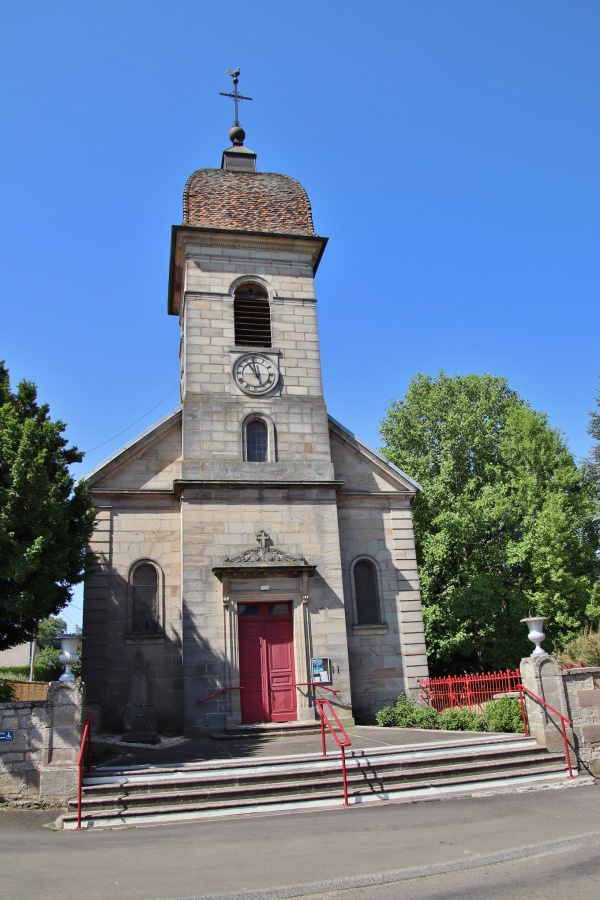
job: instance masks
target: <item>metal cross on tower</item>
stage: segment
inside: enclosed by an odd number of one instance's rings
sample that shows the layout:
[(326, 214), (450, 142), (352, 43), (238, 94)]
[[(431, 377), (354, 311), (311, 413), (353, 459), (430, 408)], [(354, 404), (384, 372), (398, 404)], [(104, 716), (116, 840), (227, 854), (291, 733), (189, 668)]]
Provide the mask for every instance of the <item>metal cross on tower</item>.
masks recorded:
[(240, 94), (237, 87), (240, 73), (240, 67), (234, 71), (227, 70), (227, 74), (233, 78), (234, 91), (229, 93), (220, 92), (221, 97), (222, 96), (228, 97), (234, 100), (235, 117), (234, 122), (234, 126), (240, 126), (238, 115), (238, 105), (240, 100), (251, 100), (254, 98), (247, 97)]

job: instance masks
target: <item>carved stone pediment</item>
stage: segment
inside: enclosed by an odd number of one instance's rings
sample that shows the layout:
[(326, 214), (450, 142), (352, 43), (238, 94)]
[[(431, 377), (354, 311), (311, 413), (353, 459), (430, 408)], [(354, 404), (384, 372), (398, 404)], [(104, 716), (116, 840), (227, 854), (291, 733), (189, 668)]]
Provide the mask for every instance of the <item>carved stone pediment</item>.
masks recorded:
[(234, 557), (224, 556), (222, 560), (222, 565), (213, 567), (214, 574), (221, 578), (225, 574), (229, 575), (258, 573), (265, 570), (285, 572), (289, 574), (300, 573), (314, 574), (316, 567), (308, 563), (304, 556), (293, 556), (281, 549), (274, 546), (265, 532), (261, 531), (257, 536), (258, 546), (249, 548)]

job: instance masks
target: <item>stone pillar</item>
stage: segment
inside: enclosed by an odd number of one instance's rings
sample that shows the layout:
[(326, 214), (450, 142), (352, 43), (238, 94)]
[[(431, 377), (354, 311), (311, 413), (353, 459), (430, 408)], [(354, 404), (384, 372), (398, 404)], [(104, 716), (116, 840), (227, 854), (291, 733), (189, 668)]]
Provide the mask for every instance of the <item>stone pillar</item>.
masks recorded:
[[(561, 667), (554, 657), (547, 656), (527, 657), (522, 660), (520, 666), (522, 684), (565, 716), (570, 718)], [(552, 752), (564, 751), (563, 735), (560, 718), (545, 707), (525, 694), (525, 698), (530, 734), (543, 746)], [(566, 725), (567, 740), (572, 752), (572, 763), (575, 759), (575, 745), (571, 727)]]
[(40, 782), (40, 801), (62, 801), (77, 794), (78, 774), (77, 760), (81, 742), (85, 696), (85, 685), (78, 679), (76, 682), (50, 682), (46, 704), (48, 725), (45, 736), (43, 760)]

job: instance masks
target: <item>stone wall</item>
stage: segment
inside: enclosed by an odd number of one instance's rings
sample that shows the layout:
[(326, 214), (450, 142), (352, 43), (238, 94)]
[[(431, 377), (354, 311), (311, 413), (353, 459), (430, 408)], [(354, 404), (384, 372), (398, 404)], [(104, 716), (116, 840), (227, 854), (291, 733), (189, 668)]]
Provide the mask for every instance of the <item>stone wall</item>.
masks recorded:
[[(567, 726), (567, 736), (573, 762), (590, 774), (600, 778), (600, 668), (562, 669), (556, 659), (550, 656), (530, 657), (521, 660), (521, 675), (523, 685), (558, 710), (572, 721), (572, 726)], [(562, 750), (564, 745), (559, 716), (555, 715), (531, 698), (526, 697), (527, 711), (531, 735), (542, 745), (552, 752)]]
[(583, 768), (596, 777), (600, 777), (600, 668), (579, 668), (562, 670), (561, 674), (566, 694), (569, 716), (572, 720), (578, 760)]
[(77, 788), (77, 760), (81, 738), (85, 688), (79, 680), (74, 683), (51, 682), (49, 686), (47, 700), (0, 703), (0, 732), (13, 732), (13, 740), (0, 742), (0, 802), (62, 802), (75, 795)]

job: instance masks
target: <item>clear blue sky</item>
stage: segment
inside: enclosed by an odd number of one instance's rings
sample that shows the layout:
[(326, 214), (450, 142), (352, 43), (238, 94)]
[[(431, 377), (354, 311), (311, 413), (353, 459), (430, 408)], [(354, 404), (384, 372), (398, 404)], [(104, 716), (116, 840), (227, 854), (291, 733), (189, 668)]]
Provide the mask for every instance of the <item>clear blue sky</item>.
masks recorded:
[(600, 271), (600, 4), (595, 0), (390, 0), (330, 2), (156, 0), (22, 0), (3, 4), (0, 43), (2, 141), (0, 145), (2, 327), (0, 349), (15, 382), (24, 377), (37, 382), (40, 397), (68, 426), (68, 438), (88, 454), (77, 474), (83, 474), (178, 404), (178, 323), (166, 313), (170, 226), (182, 222), (181, 195), (186, 178), (198, 167), (219, 166), (234, 112), (219, 92), (232, 89), (226, 69), (241, 66), (240, 90), (255, 100), (241, 105), (241, 120), (261, 171), (283, 172), (299, 179), (310, 195), (317, 232), (331, 238), (316, 281), (326, 398), (331, 414), (376, 447), (379, 423), (391, 399), (401, 397), (416, 372), (488, 372), (508, 377), (510, 385), (564, 433), (576, 457), (589, 452), (586, 429), (600, 370), (597, 348)]

